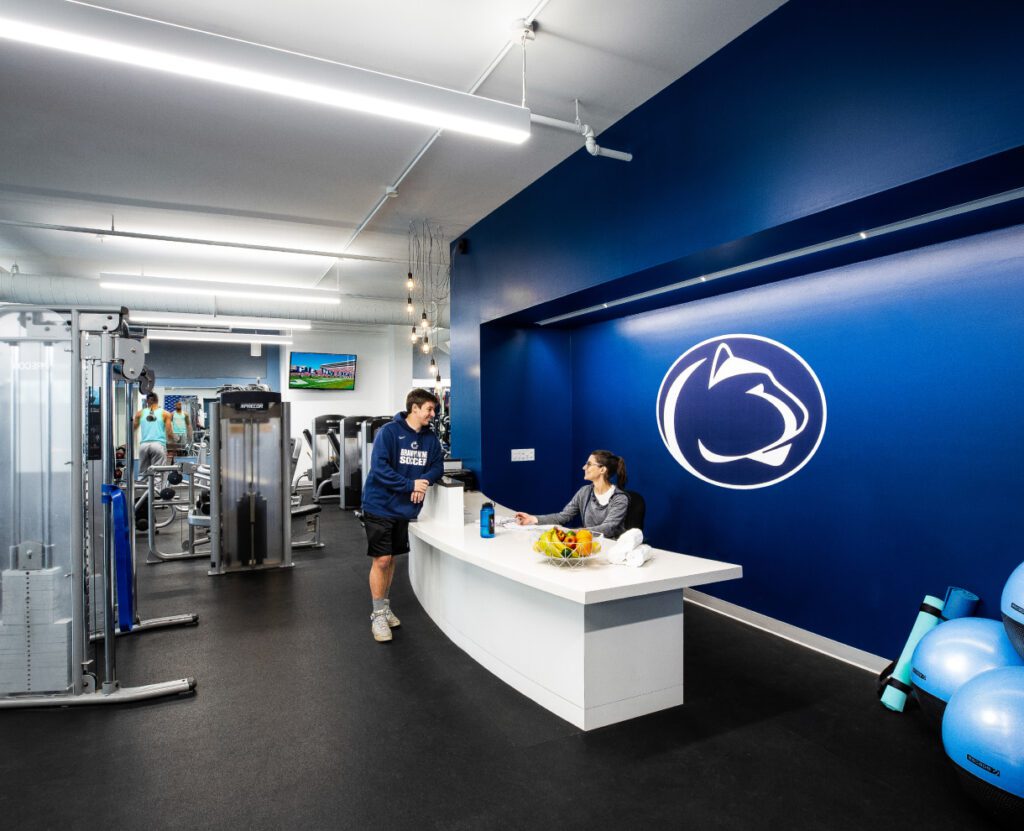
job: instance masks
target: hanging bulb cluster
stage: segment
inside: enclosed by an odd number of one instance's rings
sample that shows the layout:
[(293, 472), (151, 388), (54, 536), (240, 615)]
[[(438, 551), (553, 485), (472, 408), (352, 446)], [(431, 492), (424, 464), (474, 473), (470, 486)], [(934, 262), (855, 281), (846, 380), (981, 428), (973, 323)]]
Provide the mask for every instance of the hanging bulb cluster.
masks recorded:
[[(438, 395), (442, 389), (441, 371), (433, 354), (433, 344), (429, 341), (432, 329), (436, 335), (440, 310), (450, 297), (450, 250), (441, 227), (425, 221), (410, 222), (408, 238), (408, 269), (405, 282), (407, 293), (406, 310), (411, 319), (410, 340), (414, 348), (418, 345), (423, 355), (430, 356), (430, 377), (436, 383)], [(418, 321), (414, 319), (415, 307), (421, 307), (421, 315)]]

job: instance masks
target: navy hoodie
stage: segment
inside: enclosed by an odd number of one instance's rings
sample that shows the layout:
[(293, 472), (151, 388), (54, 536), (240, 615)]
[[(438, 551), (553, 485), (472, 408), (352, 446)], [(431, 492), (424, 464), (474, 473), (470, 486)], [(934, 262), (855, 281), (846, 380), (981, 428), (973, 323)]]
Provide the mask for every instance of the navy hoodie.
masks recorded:
[(411, 496), (416, 479), (426, 479), (432, 484), (443, 476), (443, 453), (438, 439), (428, 426), (417, 432), (408, 425), (405, 412), (400, 412), (378, 432), (374, 440), (370, 471), (362, 491), (362, 508), (364, 512), (392, 519), (414, 520), (420, 513), (423, 503), (412, 503)]

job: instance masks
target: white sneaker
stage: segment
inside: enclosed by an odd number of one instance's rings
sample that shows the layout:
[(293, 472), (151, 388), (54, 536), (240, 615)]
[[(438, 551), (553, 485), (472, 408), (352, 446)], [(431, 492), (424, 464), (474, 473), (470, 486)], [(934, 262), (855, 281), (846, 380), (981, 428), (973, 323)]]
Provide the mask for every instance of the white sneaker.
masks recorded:
[(385, 611), (375, 611), (370, 615), (371, 623), (371, 632), (375, 640), (379, 642), (386, 642), (392, 640), (392, 635)]
[(387, 622), (390, 628), (398, 628), (401, 624), (400, 620), (392, 611), (389, 606), (385, 608)]

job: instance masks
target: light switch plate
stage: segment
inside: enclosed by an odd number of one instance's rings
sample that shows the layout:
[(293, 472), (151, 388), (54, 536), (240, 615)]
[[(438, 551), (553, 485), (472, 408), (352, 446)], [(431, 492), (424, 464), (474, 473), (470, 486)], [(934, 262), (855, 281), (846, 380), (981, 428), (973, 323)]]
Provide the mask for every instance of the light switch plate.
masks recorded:
[(511, 462), (530, 461), (535, 461), (535, 452), (534, 448), (528, 448), (524, 449), (511, 449)]

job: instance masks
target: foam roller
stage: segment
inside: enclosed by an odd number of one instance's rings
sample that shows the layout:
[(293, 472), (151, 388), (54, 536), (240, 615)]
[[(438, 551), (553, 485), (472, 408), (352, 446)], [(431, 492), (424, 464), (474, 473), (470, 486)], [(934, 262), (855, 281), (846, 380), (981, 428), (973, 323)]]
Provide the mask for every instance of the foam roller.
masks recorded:
[(881, 701), (888, 709), (898, 712), (903, 712), (907, 696), (913, 690), (910, 685), (911, 675), (912, 657), (918, 643), (925, 634), (941, 622), (944, 608), (944, 600), (928, 595), (921, 604), (918, 615), (907, 641), (881, 696)]
[(950, 586), (947, 591), (943, 611), (943, 617), (948, 620), (973, 616), (979, 601), (979, 597), (973, 593), (961, 588)]

